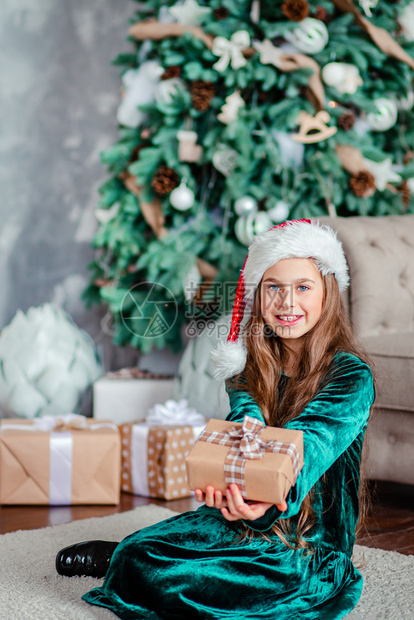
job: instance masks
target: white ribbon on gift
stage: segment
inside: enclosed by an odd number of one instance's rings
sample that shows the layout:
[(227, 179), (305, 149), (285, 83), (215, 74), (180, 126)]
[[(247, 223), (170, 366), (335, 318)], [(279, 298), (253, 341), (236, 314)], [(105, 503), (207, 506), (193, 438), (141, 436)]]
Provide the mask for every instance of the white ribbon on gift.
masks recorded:
[[(185, 398), (179, 401), (168, 400), (163, 404), (157, 404), (149, 410), (145, 422), (137, 424), (133, 424), (131, 436), (131, 479), (134, 494), (149, 496), (148, 471), (148, 436), (150, 428), (156, 426), (167, 426), (171, 425), (188, 426), (193, 426), (194, 442), (204, 429), (206, 424), (206, 418), (193, 408), (188, 406), (188, 402)], [(187, 474), (183, 472), (183, 478)]]
[(212, 53), (221, 58), (212, 67), (221, 73), (227, 68), (230, 62), (233, 69), (238, 69), (246, 65), (247, 61), (243, 55), (242, 50), (250, 46), (250, 36), (248, 32), (244, 30), (241, 30), (234, 33), (229, 40), (221, 36), (215, 37), (212, 49)]
[(146, 419), (146, 423), (151, 426), (156, 425), (168, 425), (172, 424), (177, 425), (185, 425), (196, 426), (206, 422), (203, 415), (199, 413), (193, 408), (188, 406), (188, 400), (184, 399), (177, 401), (171, 399), (162, 404), (156, 404), (149, 410)]
[(2, 423), (1, 430), (16, 430), (50, 432), (49, 444), (50, 454), (49, 479), (49, 505), (70, 505), (72, 496), (72, 466), (73, 444), (73, 435), (71, 430), (53, 430), (61, 427), (72, 426), (73, 430), (80, 429), (89, 429), (94, 430), (99, 428), (108, 427), (117, 430), (117, 426), (111, 423), (100, 423), (88, 425), (85, 416), (71, 413), (59, 416), (46, 415), (40, 418), (35, 418), (26, 424)]

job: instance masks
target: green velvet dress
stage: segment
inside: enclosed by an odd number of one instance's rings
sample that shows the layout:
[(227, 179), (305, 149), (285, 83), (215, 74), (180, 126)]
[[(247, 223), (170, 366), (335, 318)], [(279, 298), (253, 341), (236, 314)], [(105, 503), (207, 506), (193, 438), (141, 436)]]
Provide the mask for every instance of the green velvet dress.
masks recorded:
[[(299, 429), (304, 432), (304, 466), (287, 497), (288, 510), (282, 513), (273, 505), (260, 520), (244, 522), (257, 531), (266, 532), (271, 541), (257, 535), (250, 541), (239, 542), (240, 527), (234, 522), (227, 522), (219, 510), (203, 505), (195, 511), (189, 511), (133, 533), (122, 541), (115, 550), (103, 585), (85, 594), (83, 598), (90, 603), (108, 608), (121, 618), (138, 620), (231, 619), (235, 620), (254, 619), (283, 620), (302, 619), (340, 619), (352, 610), (360, 598), (363, 579), (351, 560), (358, 514), (359, 471), (362, 445), (370, 409), (375, 397), (371, 369), (358, 358), (348, 353), (338, 352), (326, 384), (299, 416), (286, 424), (286, 428)], [(297, 515), (303, 499), (314, 486), (314, 504), (317, 520), (308, 537), (316, 547), (316, 553), (310, 557), (290, 549), (269, 529), (276, 520)], [(260, 408), (247, 393), (231, 391), (230, 396), (231, 411), (227, 419), (240, 422), (246, 414), (264, 420)], [(278, 385), (281, 390), (290, 378), (284, 375)], [(325, 473), (328, 482), (322, 487), (321, 477)]]

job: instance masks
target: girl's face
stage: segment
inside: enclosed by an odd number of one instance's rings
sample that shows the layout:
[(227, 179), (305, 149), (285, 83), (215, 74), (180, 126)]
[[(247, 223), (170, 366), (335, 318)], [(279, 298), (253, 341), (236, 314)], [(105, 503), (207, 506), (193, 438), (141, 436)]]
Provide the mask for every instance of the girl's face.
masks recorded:
[(316, 325), (321, 317), (323, 309), (323, 298), (324, 294), (323, 279), (312, 258), (292, 258), (281, 260), (271, 267), (264, 273), (261, 283), (261, 309), (262, 317), (275, 334), (284, 340), (290, 340), (289, 345), (300, 344), (296, 339), (300, 339)]

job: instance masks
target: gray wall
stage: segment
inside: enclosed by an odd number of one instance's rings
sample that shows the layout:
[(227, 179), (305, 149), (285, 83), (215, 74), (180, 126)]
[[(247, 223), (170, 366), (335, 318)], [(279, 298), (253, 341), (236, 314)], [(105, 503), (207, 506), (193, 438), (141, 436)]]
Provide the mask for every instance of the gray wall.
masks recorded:
[[(105, 366), (113, 368), (138, 361), (136, 351), (111, 347), (110, 338), (101, 327), (102, 309), (85, 310), (80, 295), (88, 281), (87, 264), (92, 257), (90, 241), (96, 228), (94, 211), (98, 198), (97, 189), (107, 176), (99, 160), (99, 152), (117, 140), (116, 110), (120, 96), (120, 68), (111, 66), (110, 62), (118, 53), (132, 50), (126, 39), (129, 18), (133, 16), (136, 4), (128, 0), (0, 0), (0, 329), (10, 321), (19, 307), (23, 310), (48, 302), (54, 302), (64, 307), (79, 325), (89, 331), (105, 354)], [(140, 366), (161, 372), (175, 370), (179, 357), (157, 352), (139, 360)]]

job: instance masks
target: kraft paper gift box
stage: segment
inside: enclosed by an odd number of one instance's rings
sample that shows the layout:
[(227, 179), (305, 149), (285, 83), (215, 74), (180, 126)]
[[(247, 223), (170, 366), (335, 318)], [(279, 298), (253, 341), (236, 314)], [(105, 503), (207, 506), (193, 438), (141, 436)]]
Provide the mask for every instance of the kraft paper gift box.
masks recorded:
[(286, 497), (290, 489), (295, 483), (299, 472), (303, 465), (303, 435), (302, 431), (266, 426), (257, 419), (245, 416), (242, 424), (215, 419), (211, 419), (193, 447), (186, 459), (189, 486), (192, 491), (199, 488), (204, 491), (209, 484), (224, 493), (232, 482), (237, 483), (244, 499), (261, 502), (281, 503)]
[(191, 495), (187, 480), (185, 458), (195, 441), (206, 425), (206, 419), (194, 410), (187, 407), (187, 401), (184, 399), (178, 402), (170, 400), (163, 405), (158, 404), (150, 410), (147, 420), (123, 424), (119, 426), (122, 443), (121, 487), (123, 492), (169, 500), (187, 497)]
[(174, 382), (175, 377), (171, 375), (159, 375), (135, 368), (126, 368), (115, 372), (108, 373), (94, 383), (93, 388), (93, 417), (100, 419), (109, 419), (118, 425), (123, 423), (145, 419), (150, 408), (157, 403), (164, 402), (173, 396)]
[(0, 422), (0, 503), (11, 505), (26, 504), (49, 505), (91, 504), (104, 504), (117, 505), (120, 500), (120, 436), (117, 426), (109, 422), (93, 420), (73, 413), (59, 417), (49, 416), (32, 420), (7, 419)]

